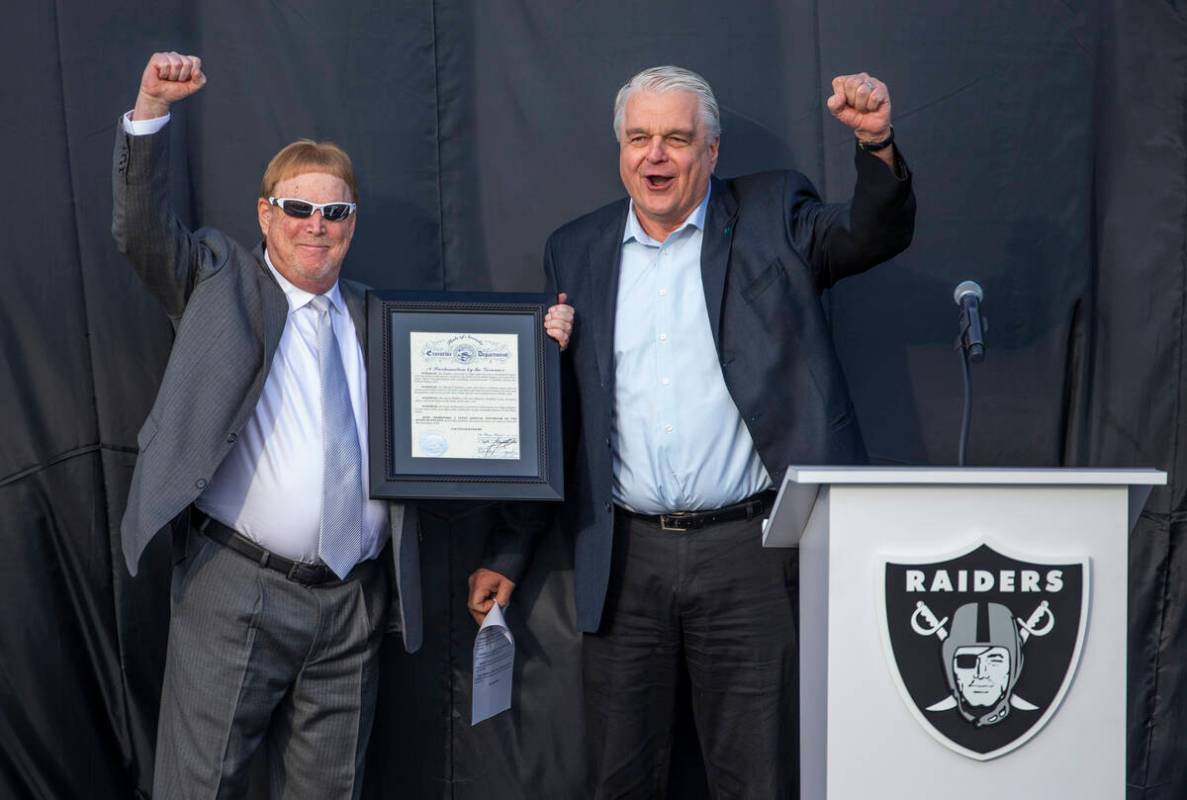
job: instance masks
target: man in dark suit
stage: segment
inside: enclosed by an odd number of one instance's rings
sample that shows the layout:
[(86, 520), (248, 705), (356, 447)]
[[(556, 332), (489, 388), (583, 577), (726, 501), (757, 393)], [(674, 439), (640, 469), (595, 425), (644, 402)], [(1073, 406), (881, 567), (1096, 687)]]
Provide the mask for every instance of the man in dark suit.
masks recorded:
[[(280, 150), (266, 169), (256, 209), (264, 243), (248, 250), (215, 229), (186, 230), (168, 204), (168, 123), (170, 105), (199, 91), (206, 82), (198, 57), (157, 52), (144, 69), (135, 108), (120, 121), (115, 150), (113, 235), (143, 281), (174, 323), (176, 336), (158, 396), (138, 438), (140, 450), (121, 531), (128, 569), (135, 574), (142, 551), (155, 534), (172, 523), (176, 539), (171, 621), (154, 772), (154, 797), (241, 797), (252, 753), (267, 738), (273, 795), (305, 797), (358, 797), (374, 711), (378, 655), (393, 591), (398, 597), (397, 624), (411, 653), (423, 639), (416, 507), (368, 499), (363, 286), (338, 277), (357, 222), (357, 190), (350, 158), (334, 144), (300, 140)], [(545, 329), (564, 346), (572, 315), (569, 308), (553, 308)]]
[[(588, 738), (597, 797), (651, 797), (665, 794), (677, 679), (683, 661), (691, 680), (693, 711), (714, 797), (789, 797), (796, 793), (796, 552), (761, 548), (761, 524), (788, 464), (857, 464), (867, 457), (818, 295), (840, 279), (863, 271), (904, 250), (912, 236), (915, 205), (908, 171), (892, 141), (890, 93), (882, 82), (863, 73), (835, 78), (828, 109), (855, 133), (857, 182), (850, 204), (824, 204), (803, 174), (777, 171), (721, 181), (712, 175), (718, 153), (720, 125), (716, 100), (704, 78), (679, 67), (658, 67), (639, 73), (620, 90), (614, 110), (622, 180), (629, 196), (560, 228), (547, 242), (544, 265), (552, 289), (565, 291), (581, 317), (565, 359), (570, 390), (565, 397), (573, 482), (562, 519), (576, 531), (575, 583), (578, 627), (582, 632)], [(525, 568), (540, 524), (503, 529), (490, 560), (470, 577), (470, 611), (480, 620), (495, 600), (504, 605)]]

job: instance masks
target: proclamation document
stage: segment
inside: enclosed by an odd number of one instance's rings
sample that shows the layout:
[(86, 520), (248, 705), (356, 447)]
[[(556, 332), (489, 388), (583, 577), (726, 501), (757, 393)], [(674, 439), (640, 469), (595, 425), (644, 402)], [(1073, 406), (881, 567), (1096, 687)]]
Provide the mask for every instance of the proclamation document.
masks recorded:
[(520, 428), (518, 334), (478, 334), (410, 331), (410, 396), (412, 457), (419, 458), (492, 459), (520, 459)]
[(503, 616), (502, 609), (496, 601), (486, 616), (476, 636), (473, 653), (472, 726), (511, 708), (515, 643)]

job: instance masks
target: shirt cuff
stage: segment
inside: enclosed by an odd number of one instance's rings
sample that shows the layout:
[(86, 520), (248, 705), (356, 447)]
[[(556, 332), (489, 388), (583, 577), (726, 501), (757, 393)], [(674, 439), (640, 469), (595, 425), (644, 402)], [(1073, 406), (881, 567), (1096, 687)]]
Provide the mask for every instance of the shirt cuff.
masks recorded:
[(168, 113), (161, 117), (144, 120), (131, 120), (131, 110), (123, 115), (123, 126), (126, 133), (133, 136), (148, 135), (157, 133), (167, 124), (170, 119), (171, 115)]

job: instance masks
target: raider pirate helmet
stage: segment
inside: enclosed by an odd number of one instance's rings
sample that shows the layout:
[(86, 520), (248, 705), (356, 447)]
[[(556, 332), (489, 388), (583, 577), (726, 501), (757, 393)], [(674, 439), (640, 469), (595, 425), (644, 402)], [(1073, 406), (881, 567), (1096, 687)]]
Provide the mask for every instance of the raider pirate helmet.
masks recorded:
[(1023, 659), (1020, 630), (1010, 609), (1001, 603), (967, 603), (958, 608), (953, 617), (950, 634), (943, 642), (941, 652), (945, 674), (959, 711), (965, 719), (979, 727), (998, 723), (1008, 717), (1013, 689), (1022, 671)]

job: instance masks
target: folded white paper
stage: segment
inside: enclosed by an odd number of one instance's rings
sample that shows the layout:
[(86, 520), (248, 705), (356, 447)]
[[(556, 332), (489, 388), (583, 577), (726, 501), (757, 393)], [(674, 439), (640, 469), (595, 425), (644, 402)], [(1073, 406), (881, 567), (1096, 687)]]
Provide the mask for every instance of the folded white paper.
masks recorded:
[(515, 649), (514, 640), (507, 626), (500, 606), (495, 602), (483, 621), (475, 640), (473, 656), (472, 726), (510, 708), (511, 704), (513, 672)]

